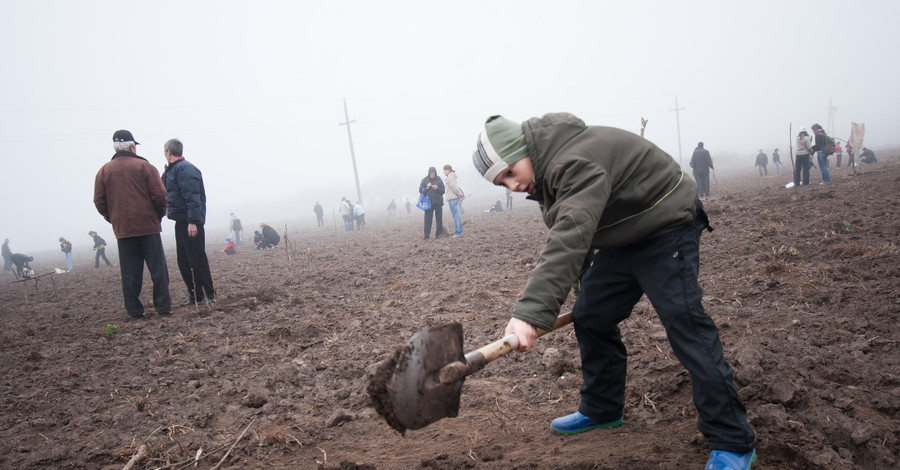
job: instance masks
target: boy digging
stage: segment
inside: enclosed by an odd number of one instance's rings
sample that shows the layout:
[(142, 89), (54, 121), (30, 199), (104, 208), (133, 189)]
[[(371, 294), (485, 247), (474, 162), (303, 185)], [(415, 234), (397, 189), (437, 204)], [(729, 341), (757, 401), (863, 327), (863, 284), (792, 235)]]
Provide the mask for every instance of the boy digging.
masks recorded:
[(699, 430), (707, 437), (711, 451), (706, 469), (748, 469), (755, 462), (754, 433), (747, 422), (746, 412), (734, 386), (731, 366), (725, 361), (716, 326), (701, 305), (702, 291), (698, 283), (700, 233), (705, 229), (712, 230), (697, 195), (697, 185), (670, 156), (645, 139), (621, 129), (586, 125), (578, 117), (565, 113), (554, 113), (519, 124), (497, 115), (486, 120), (472, 158), (476, 168), (488, 181), (516, 192), (528, 193), (527, 199), (537, 201), (549, 231), (546, 244), (509, 321), (504, 334), (516, 334), (521, 353), (535, 346), (539, 329), (550, 331), (571, 288), (579, 279), (582, 285), (573, 309), (574, 326), (581, 353), (583, 380), (580, 406), (574, 413), (552, 420), (551, 429), (567, 434), (622, 425), (627, 354), (617, 324), (629, 317), (636, 302), (646, 293), (664, 326), (673, 352), (691, 375)]

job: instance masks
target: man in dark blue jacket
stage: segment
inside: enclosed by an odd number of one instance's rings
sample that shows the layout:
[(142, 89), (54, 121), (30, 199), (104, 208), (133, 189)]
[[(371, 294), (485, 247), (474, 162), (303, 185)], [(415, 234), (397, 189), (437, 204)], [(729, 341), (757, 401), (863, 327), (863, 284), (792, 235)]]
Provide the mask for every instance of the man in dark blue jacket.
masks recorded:
[(169, 203), (167, 217), (175, 222), (177, 260), (178, 266), (189, 293), (189, 299), (180, 305), (207, 304), (215, 301), (215, 293), (207, 256), (205, 252), (205, 234), (204, 230), (206, 206), (206, 197), (201, 171), (183, 158), (183, 145), (178, 139), (171, 139), (164, 144), (164, 152), (168, 164), (162, 178), (166, 188)]

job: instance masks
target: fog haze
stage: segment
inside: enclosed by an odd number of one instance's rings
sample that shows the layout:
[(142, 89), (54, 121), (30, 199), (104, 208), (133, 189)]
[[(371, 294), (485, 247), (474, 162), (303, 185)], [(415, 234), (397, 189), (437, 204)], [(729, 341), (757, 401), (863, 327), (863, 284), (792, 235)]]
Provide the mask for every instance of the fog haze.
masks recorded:
[[(382, 214), (390, 199), (412, 199), (429, 166), (454, 165), (462, 187), (473, 194), (502, 194), (475, 173), (470, 158), (481, 122), (495, 113), (520, 121), (549, 112), (572, 112), (591, 124), (615, 126), (639, 133), (641, 118), (649, 119), (644, 136), (686, 165), (697, 141), (703, 141), (720, 167), (745, 168), (750, 177), (758, 148), (788, 156), (789, 130), (821, 123), (831, 135), (847, 139), (851, 122), (866, 123), (866, 145), (874, 149), (898, 145), (897, 52), (900, 38), (895, 31), (900, 3), (889, 1), (684, 1), (458, 1), (446, 3), (407, 1), (264, 2), (228, 1), (0, 1), (0, 156), (3, 168), (0, 238), (9, 238), (14, 252), (52, 250), (63, 235), (83, 253), (91, 248), (88, 230), (96, 230), (112, 244), (112, 228), (96, 211), (92, 202), (94, 176), (113, 154), (111, 136), (116, 129), (129, 129), (140, 143), (137, 152), (163, 171), (163, 142), (174, 137), (184, 142), (184, 155), (203, 172), (208, 202), (207, 227), (212, 239), (225, 232), (229, 211), (239, 214), (250, 234), (259, 222), (301, 217), (313, 219), (312, 207), (318, 199), (330, 216), (343, 196), (357, 200), (344, 108), (346, 102), (364, 204), (369, 214)], [(164, 221), (164, 237), (171, 237), (173, 223)]]

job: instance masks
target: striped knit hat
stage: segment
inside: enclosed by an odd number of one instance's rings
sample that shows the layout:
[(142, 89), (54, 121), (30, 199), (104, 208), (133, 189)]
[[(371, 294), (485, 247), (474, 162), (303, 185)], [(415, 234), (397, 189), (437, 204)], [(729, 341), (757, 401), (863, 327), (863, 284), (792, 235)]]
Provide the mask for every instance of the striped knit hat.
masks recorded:
[(509, 120), (498, 115), (489, 117), (486, 121), (477, 141), (476, 149), (473, 154), (473, 163), (475, 167), (484, 178), (492, 183), (501, 172), (527, 156), (527, 151), (524, 133), (521, 124)]

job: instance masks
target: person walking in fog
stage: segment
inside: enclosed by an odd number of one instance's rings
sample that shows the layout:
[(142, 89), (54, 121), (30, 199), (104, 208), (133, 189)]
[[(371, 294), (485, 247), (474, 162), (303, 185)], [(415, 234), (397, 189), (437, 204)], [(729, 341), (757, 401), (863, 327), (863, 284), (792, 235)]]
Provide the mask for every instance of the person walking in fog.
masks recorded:
[(409, 214), (411, 213), (412, 205), (408, 197), (405, 202), (405, 207), (407, 214)]
[(394, 199), (392, 199), (389, 204), (387, 208), (388, 213), (392, 216), (395, 216), (396, 214), (397, 209), (397, 205)]
[[(112, 224), (118, 246), (120, 271), (125, 309), (132, 319), (145, 318), (145, 310), (140, 298), (145, 263), (152, 279), (153, 289), (153, 303), (158, 315), (165, 316), (171, 314), (171, 300), (168, 287), (169, 279), (164, 250), (160, 234), (162, 217), (166, 214), (168, 205), (165, 187), (156, 168), (135, 152), (137, 143), (129, 130), (118, 130), (113, 136), (115, 156), (99, 170), (95, 179), (94, 203), (99, 213)], [(95, 248), (106, 244), (94, 232), (90, 232), (95, 238)]]
[(316, 201), (314, 208), (314, 212), (316, 216), (317, 220), (317, 227), (324, 227), (324, 212), (323, 208), (319, 202), (320, 201)]
[[(527, 199), (537, 201), (548, 229), (545, 245), (515, 305), (503, 335), (515, 335), (518, 352), (523, 352), (535, 347), (540, 330), (550, 332), (574, 284), (581, 287), (571, 313), (580, 350), (583, 381), (579, 409), (551, 421), (550, 428), (562, 435), (623, 426), (628, 355), (618, 325), (630, 316), (637, 302), (646, 294), (661, 320), (673, 352), (690, 374), (698, 428), (708, 440), (710, 453), (705, 469), (748, 469), (756, 459), (754, 430), (750, 427), (714, 322), (704, 310), (699, 282), (701, 232), (711, 229), (694, 181), (684, 177), (683, 170), (671, 156), (637, 134), (610, 127), (588, 126), (580, 119), (568, 113), (553, 113), (518, 123), (496, 115), (487, 119), (478, 137), (472, 163), (488, 182), (528, 194)], [(518, 256), (510, 245), (496, 249), (504, 255)]]
[(72, 271), (72, 244), (63, 237), (60, 237), (59, 240), (61, 252), (63, 252), (65, 256), (66, 260), (67, 267), (67, 271)]
[(91, 236), (94, 243), (93, 249), (95, 252), (95, 269), (99, 269), (100, 265), (100, 259), (102, 258), (107, 266), (112, 266), (105, 254), (106, 241), (101, 237), (94, 231), (89, 231), (87, 235)]
[(4, 264), (3, 269), (4, 274), (9, 270), (12, 263), (11, 258), (13, 254), (9, 246), (10, 239), (6, 238), (2, 245), (2, 256)]
[(464, 196), (457, 183), (457, 175), (450, 164), (443, 165), (443, 170), (446, 178), (445, 182), (445, 193), (450, 211), (454, 221), (454, 232), (451, 238), (458, 238), (462, 233), (462, 224), (459, 209), (459, 202), (461, 202)]
[(762, 149), (760, 149), (758, 154), (756, 158), (755, 166), (757, 166), (759, 171), (760, 177), (767, 176), (767, 172), (768, 156), (764, 153)]
[(168, 218), (175, 222), (175, 231), (177, 262), (182, 277), (188, 291), (188, 299), (179, 305), (183, 306), (215, 303), (216, 296), (207, 255), (205, 249), (205, 227), (206, 201), (205, 188), (201, 171), (194, 165), (183, 158), (183, 143), (177, 139), (170, 139), (164, 145), (164, 154), (167, 164), (162, 177), (167, 191), (168, 201)]
[(795, 153), (794, 176), (794, 184), (797, 186), (809, 184), (809, 171), (812, 165), (811, 157), (812, 151), (810, 143), (810, 138), (806, 128), (801, 128), (796, 138), (797, 149)]
[(710, 192), (709, 175), (710, 169), (714, 169), (712, 160), (709, 151), (704, 148), (704, 144), (701, 140), (697, 145), (692, 155), (689, 165), (692, 169), (694, 179), (697, 184), (698, 190), (698, 196), (709, 196)]
[(419, 189), (419, 193), (426, 194), (429, 198), (431, 202), (431, 209), (424, 211), (424, 239), (426, 240), (430, 238), (433, 217), (436, 226), (435, 231), (435, 240), (442, 234), (442, 213), (443, 197), (445, 190), (443, 181), (437, 177), (436, 167), (430, 167), (428, 171), (428, 175), (422, 179)]
[(233, 213), (230, 213), (231, 227), (232, 237), (228, 237), (234, 240), (237, 245), (243, 245), (242, 238), (242, 224), (239, 218)]
[(773, 152), (772, 157), (772, 161), (776, 168), (776, 174), (777, 176), (780, 172), (781, 161), (779, 155), (777, 147)]

